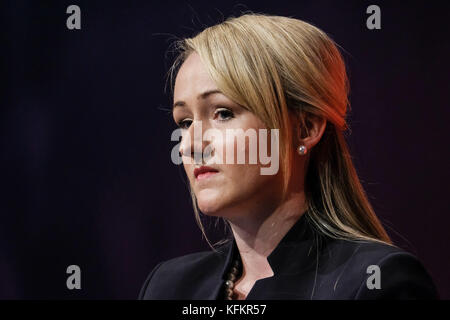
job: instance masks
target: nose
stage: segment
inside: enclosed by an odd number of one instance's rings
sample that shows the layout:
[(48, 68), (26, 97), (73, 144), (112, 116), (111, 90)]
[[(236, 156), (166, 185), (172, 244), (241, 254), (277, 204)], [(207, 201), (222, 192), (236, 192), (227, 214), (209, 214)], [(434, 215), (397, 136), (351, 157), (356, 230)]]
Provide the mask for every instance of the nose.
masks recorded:
[[(193, 160), (195, 164), (196, 163), (202, 163), (204, 159), (209, 157), (213, 154), (210, 151), (209, 154), (205, 154), (205, 149), (209, 143), (203, 139), (203, 130), (206, 130), (201, 120), (197, 121), (193, 121), (189, 128), (182, 137), (182, 141), (180, 145), (179, 153), (181, 157), (189, 157), (189, 160)], [(209, 151), (212, 148), (208, 148)]]

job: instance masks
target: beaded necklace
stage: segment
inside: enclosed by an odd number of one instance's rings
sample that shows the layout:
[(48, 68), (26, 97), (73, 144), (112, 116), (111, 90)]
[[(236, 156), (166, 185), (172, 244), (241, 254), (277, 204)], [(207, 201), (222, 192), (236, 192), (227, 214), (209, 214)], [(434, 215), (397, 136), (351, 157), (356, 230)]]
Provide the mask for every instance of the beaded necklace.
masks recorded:
[(237, 259), (238, 260), (234, 260), (231, 268), (227, 276), (227, 279), (225, 283), (225, 300), (233, 300), (234, 290), (234, 286), (235, 282), (238, 278), (238, 276), (241, 270), (240, 269), (241, 264), (239, 260)]

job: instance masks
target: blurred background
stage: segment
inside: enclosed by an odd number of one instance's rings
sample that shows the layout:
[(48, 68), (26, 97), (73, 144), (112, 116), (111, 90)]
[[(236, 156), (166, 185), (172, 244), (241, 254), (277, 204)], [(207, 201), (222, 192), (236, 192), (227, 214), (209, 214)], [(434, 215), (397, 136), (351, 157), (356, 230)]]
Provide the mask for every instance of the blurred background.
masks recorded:
[[(191, 36), (231, 15), (237, 15), (246, 10), (303, 19), (327, 32), (343, 49), (351, 84), (349, 121), (351, 130), (348, 140), (359, 175), (377, 213), (391, 236), (398, 245), (418, 256), (433, 277), (442, 298), (450, 299), (449, 170), (449, 55), (449, 5), (436, 1), (246, 1), (70, 1), (2, 1), (0, 5), (0, 56), (2, 85), (0, 89), (0, 169), (0, 299), (136, 299), (140, 288), (151, 269), (160, 261), (208, 248), (196, 224), (182, 167), (174, 165), (170, 159), (170, 151), (176, 143), (169, 140), (175, 126), (167, 109), (170, 103), (170, 91), (164, 92), (166, 76), (173, 57), (169, 49), (174, 39)], [(366, 27), (367, 7), (375, 3), (381, 8), (381, 30), (370, 30)], [(68, 30), (66, 8), (74, 3), (81, 8), (81, 30)], [(68, 290), (66, 268), (73, 264), (81, 267), (81, 290)], [(212, 239), (221, 239), (223, 228), (215, 228), (212, 220), (208, 233)]]

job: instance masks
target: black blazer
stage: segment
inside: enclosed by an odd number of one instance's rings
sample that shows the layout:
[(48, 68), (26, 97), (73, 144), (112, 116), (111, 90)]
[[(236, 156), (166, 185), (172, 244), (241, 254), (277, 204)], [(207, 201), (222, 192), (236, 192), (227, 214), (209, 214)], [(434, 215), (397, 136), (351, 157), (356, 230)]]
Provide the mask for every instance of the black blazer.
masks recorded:
[[(339, 240), (321, 235), (313, 228), (305, 213), (288, 232), (268, 257), (268, 261), (274, 273), (272, 277), (257, 280), (247, 296), (247, 300), (260, 299), (274, 300), (281, 299), (439, 299), (438, 293), (431, 278), (418, 259), (413, 255), (396, 247), (371, 241), (359, 241)], [(228, 243), (216, 248), (217, 252), (211, 251), (190, 254), (159, 263), (150, 273), (140, 290), (139, 299), (176, 300), (223, 300), (224, 284), (228, 269), (234, 257), (240, 257), (234, 237)], [(376, 288), (369, 289), (367, 283), (375, 284), (375, 272), (379, 275), (380, 290)], [(367, 270), (372, 264), (379, 267), (379, 271)]]

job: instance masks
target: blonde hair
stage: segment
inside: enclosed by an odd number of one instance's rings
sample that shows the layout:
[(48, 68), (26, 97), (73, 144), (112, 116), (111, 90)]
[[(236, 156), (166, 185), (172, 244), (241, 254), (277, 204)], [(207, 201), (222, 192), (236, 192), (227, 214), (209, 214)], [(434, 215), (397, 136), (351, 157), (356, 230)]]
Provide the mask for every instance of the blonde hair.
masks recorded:
[[(345, 130), (349, 129), (346, 121), (349, 87), (345, 64), (337, 46), (329, 36), (318, 28), (301, 20), (288, 17), (249, 13), (236, 17), (231, 17), (221, 23), (205, 29), (194, 37), (180, 40), (175, 43), (178, 55), (169, 72), (172, 83), (175, 70), (193, 51), (198, 54), (218, 87), (227, 97), (259, 116), (268, 128), (280, 128), (280, 159), (286, 159), (280, 166), (283, 177), (283, 190), (286, 190), (291, 177), (291, 165), (294, 158), (292, 116), (299, 115), (301, 132), (308, 131), (308, 120), (311, 115), (327, 119), (326, 128), (319, 143), (310, 150), (305, 179), (305, 190), (308, 218), (318, 230), (330, 237), (351, 240), (369, 240), (393, 244), (370, 204), (356, 172), (344, 135)], [(196, 220), (205, 238), (210, 245), (200, 218), (195, 195), (190, 189)]]

